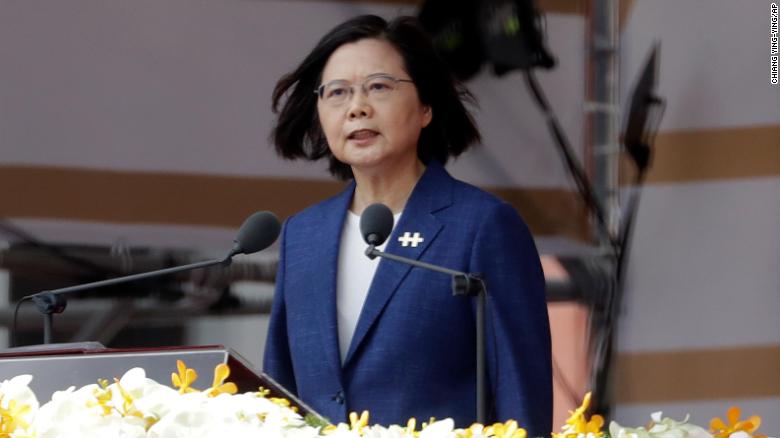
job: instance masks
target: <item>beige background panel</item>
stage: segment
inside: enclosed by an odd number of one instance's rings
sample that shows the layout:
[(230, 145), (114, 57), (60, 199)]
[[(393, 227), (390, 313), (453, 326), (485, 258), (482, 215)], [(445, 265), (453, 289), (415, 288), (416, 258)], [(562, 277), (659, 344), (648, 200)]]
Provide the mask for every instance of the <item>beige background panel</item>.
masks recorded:
[(767, 346), (754, 346), (718, 349), (663, 352), (622, 353), (618, 356), (616, 368), (616, 398), (619, 403), (647, 403), (663, 401), (700, 400), (712, 399), (773, 397), (780, 395), (780, 344)]
[(780, 320), (777, 316), (780, 305), (780, 272), (777, 268), (780, 257), (780, 235), (777, 231), (780, 214), (780, 178), (751, 178), (680, 184), (653, 184), (644, 188), (638, 213), (627, 274), (627, 281), (620, 323), (620, 350), (624, 352), (696, 350), (726, 348), (735, 345), (780, 345)]
[(16, 217), (53, 218), (105, 222), (179, 224), (185, 225), (238, 226), (245, 217), (257, 210), (271, 210), (283, 218), (317, 201), (337, 193), (342, 184), (335, 182), (295, 179), (250, 178), (193, 174), (92, 170), (55, 167), (0, 166), (0, 184), (8, 189), (6, 200), (0, 207), (2, 216)]
[[(310, 164), (280, 160), (266, 141), (274, 118), (270, 108), (270, 95), (277, 78), (295, 67), (328, 29), (355, 14), (374, 13), (389, 17), (402, 13), (415, 13), (415, 6), (396, 3), (269, 0), (257, 1), (231, 0), (192, 2), (187, 0), (115, 2), (41, 0), (37, 2), (0, 2), (0, 49), (4, 62), (0, 75), (2, 155), (3, 164), (89, 168), (120, 171), (197, 173), (249, 177), (328, 179), (323, 163)], [(544, 122), (544, 117), (534, 105), (519, 71), (499, 78), (485, 69), (468, 84), (480, 102), (475, 115), (483, 134), (483, 146), (472, 150), (451, 166), (454, 176), (481, 186), (573, 188)], [(546, 20), (549, 47), (559, 60), (557, 69), (539, 73), (539, 81), (578, 154), (581, 150), (585, 21), (582, 15), (549, 14)]]
[[(240, 225), (244, 218), (256, 210), (269, 210), (284, 218), (340, 191), (344, 182), (286, 178), (256, 178), (195, 174), (113, 171), (55, 167), (25, 166), (0, 166), (0, 187), (4, 187), (4, 202), (0, 204), (0, 216), (9, 217), (47, 218), (120, 223), (151, 223), (234, 227)], [(487, 188), (509, 202), (521, 213), (535, 234), (559, 234), (580, 238), (586, 234), (586, 224), (583, 211), (576, 195), (562, 189), (529, 189)]]
[(657, 42), (661, 42), (658, 94), (666, 99), (667, 105), (661, 125), (661, 131), (682, 131), (720, 127), (731, 127), (780, 124), (780, 88), (770, 84), (769, 57), (769, 25), (770, 1), (756, 0), (735, 2), (728, 0), (646, 0), (634, 2), (627, 24), (622, 30), (620, 48), (620, 100), (623, 110), (628, 109), (628, 100), (651, 47)]
[[(585, 13), (586, 4), (585, 0), (538, 0), (535, 5), (541, 10), (547, 13), (566, 14), (576, 14), (581, 15)], [(371, 3), (390, 4), (409, 5), (419, 7), (425, 3), (425, 0), (343, 0), (339, 1), (329, 0), (303, 0), (307, 1), (330, 2), (335, 3)], [(624, 2), (631, 3), (631, 0)]]
[[(690, 130), (658, 133), (654, 145), (654, 157), (647, 178), (647, 183), (682, 183), (741, 178), (754, 178), (780, 175), (780, 125), (767, 125), (696, 130)], [(621, 170), (622, 179), (624, 183), (634, 178), (635, 172), (633, 164), (624, 155)]]

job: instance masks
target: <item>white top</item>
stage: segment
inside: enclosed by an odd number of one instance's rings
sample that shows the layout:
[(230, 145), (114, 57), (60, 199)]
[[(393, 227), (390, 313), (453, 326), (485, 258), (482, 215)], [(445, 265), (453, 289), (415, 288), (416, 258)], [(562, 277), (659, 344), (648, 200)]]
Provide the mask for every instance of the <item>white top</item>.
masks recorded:
[[(379, 257), (372, 260), (365, 255), (365, 251), (368, 246), (363, 239), (359, 228), (360, 216), (348, 210), (341, 236), (337, 277), (337, 322), (341, 360), (343, 364), (346, 357), (365, 300), (380, 259)], [(394, 214), (394, 226), (399, 220), (401, 213)], [(386, 246), (387, 241), (376, 248), (383, 251)]]

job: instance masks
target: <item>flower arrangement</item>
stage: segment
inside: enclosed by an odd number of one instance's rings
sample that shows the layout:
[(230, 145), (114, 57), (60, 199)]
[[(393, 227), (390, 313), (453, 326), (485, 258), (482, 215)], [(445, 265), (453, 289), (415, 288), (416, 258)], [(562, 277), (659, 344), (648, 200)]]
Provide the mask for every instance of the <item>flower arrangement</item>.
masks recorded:
[[(325, 424), (315, 418), (304, 418), (284, 399), (269, 397), (269, 392), (261, 388), (256, 392), (238, 393), (236, 385), (226, 381), (230, 374), (229, 368), (223, 364), (216, 366), (211, 387), (201, 390), (192, 387), (198, 374), (178, 360), (177, 372), (172, 374), (172, 386), (166, 386), (149, 379), (142, 368), (133, 368), (111, 383), (105, 379), (78, 389), (74, 387), (54, 393), (50, 401), (41, 406), (29, 386), (33, 376), (22, 375), (0, 383), (0, 438), (138, 437), (163, 438), (228, 436), (232, 438), (257, 437), (311, 438), (318, 437), (341, 438), (526, 438), (526, 431), (514, 421), (489, 425), (475, 424), (465, 429), (456, 429), (451, 419), (437, 420), (432, 418), (418, 427), (414, 417), (404, 425), (370, 425), (368, 412), (350, 414), (349, 422), (335, 425)], [(612, 422), (607, 432), (603, 430), (604, 420), (599, 414), (586, 418), (591, 394), (586, 394), (582, 405), (573, 412), (560, 433), (552, 433), (554, 438), (644, 438), (767, 438), (755, 433), (762, 422), (756, 415), (740, 420), (741, 411), (736, 406), (727, 411), (725, 421), (717, 417), (711, 421), (709, 432), (699, 426), (662, 417), (660, 412), (653, 414), (648, 427), (628, 428)]]

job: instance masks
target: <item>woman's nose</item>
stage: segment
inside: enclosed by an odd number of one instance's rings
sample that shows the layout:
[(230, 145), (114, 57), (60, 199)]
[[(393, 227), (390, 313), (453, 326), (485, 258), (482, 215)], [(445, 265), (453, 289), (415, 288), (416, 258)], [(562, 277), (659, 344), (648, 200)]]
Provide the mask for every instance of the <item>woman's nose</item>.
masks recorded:
[(366, 94), (358, 91), (353, 93), (350, 97), (348, 104), (349, 105), (348, 112), (348, 118), (351, 119), (369, 117), (373, 115), (373, 109), (368, 101)]

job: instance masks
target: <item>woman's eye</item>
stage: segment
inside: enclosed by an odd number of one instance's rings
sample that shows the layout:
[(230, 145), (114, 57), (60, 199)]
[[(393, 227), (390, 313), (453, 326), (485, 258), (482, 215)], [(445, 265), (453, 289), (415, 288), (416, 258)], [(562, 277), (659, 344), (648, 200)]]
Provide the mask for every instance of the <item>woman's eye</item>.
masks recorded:
[(374, 91), (385, 91), (391, 88), (388, 84), (381, 82), (375, 82), (370, 84), (369, 85), (369, 90)]
[(334, 88), (329, 91), (326, 95), (326, 97), (339, 97), (345, 94), (347, 89), (343, 88)]

